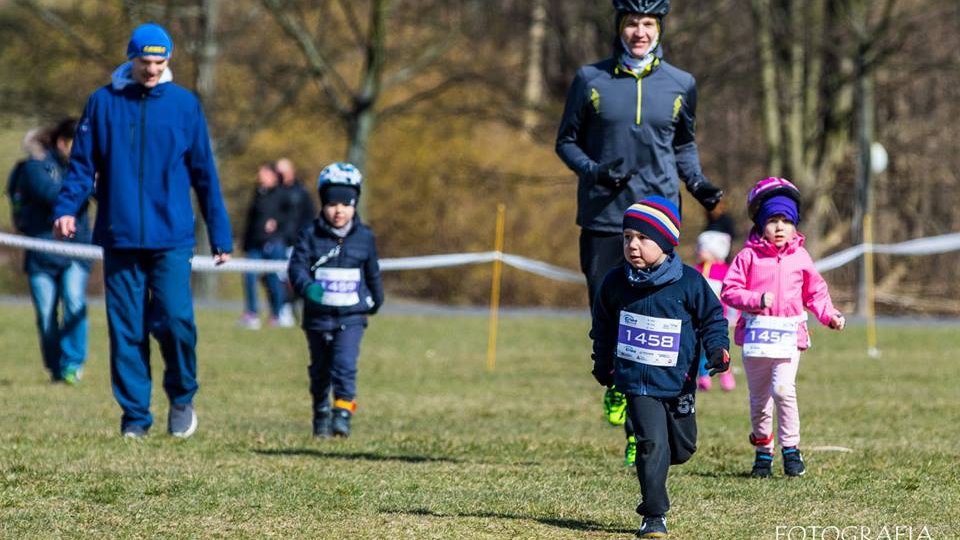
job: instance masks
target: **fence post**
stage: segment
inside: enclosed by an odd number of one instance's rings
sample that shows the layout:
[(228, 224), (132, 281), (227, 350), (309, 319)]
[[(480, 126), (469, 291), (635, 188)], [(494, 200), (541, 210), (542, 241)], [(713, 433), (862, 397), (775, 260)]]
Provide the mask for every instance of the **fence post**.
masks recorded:
[(868, 211), (864, 216), (863, 222), (864, 248), (863, 260), (865, 295), (865, 311), (867, 327), (867, 353), (870, 358), (878, 358), (880, 353), (877, 347), (877, 339), (875, 305), (874, 262), (872, 213)]
[(487, 371), (493, 371), (495, 367), (496, 355), (496, 345), (502, 270), (502, 254), (504, 245), (505, 223), (505, 205), (501, 202), (497, 207), (495, 242), (494, 250), (496, 255), (494, 262), (490, 306), (490, 314), (488, 334), (487, 365)]

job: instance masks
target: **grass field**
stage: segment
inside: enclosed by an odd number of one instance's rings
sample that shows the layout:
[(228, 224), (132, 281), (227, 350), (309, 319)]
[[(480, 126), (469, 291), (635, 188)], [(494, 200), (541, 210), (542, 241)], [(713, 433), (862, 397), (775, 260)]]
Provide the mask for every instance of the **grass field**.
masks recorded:
[[(29, 305), (5, 305), (0, 316), (0, 538), (623, 538), (636, 531), (638, 487), (633, 471), (621, 467), (622, 434), (600, 420), (600, 389), (590, 378), (586, 319), (503, 318), (496, 371), (485, 371), (486, 319), (469, 317), (377, 316), (363, 343), (355, 433), (349, 440), (316, 441), (311, 438), (305, 343), (299, 330), (242, 331), (233, 327), (234, 313), (200, 311), (200, 430), (185, 442), (165, 435), (167, 403), (158, 384), (154, 392), (155, 428), (143, 442), (119, 438), (119, 411), (110, 393), (106, 332), (102, 307), (92, 308), (91, 351), (85, 380), (78, 388), (48, 384), (41, 367)], [(805, 539), (817, 538), (809, 527), (863, 527), (891, 538), (956, 538), (960, 533), (960, 399), (955, 328), (882, 328), (880, 361), (865, 358), (862, 327), (840, 334), (815, 331), (816, 348), (804, 356), (799, 383), (808, 474), (800, 479), (783, 479), (778, 457), (773, 480), (746, 478), (752, 456), (744, 379), (732, 394), (713, 392), (699, 395), (700, 450), (688, 464), (672, 469), (669, 482), (673, 506), (669, 518), (672, 539), (775, 538), (786, 538), (787, 527), (807, 527)], [(154, 347), (154, 376), (159, 382), (162, 363)], [(849, 447), (851, 453), (815, 449), (828, 446)]]

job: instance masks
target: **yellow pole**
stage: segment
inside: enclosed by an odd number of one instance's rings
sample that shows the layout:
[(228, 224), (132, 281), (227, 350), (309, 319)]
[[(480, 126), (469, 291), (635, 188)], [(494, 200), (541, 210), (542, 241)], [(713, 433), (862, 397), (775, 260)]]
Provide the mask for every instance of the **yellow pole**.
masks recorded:
[(876, 358), (880, 355), (877, 345), (877, 339), (875, 307), (874, 266), (873, 239), (872, 214), (868, 212), (864, 214), (863, 223), (863, 231), (865, 247), (864, 258), (865, 268), (864, 275), (866, 283), (866, 304), (868, 356), (872, 358)]
[(495, 367), (496, 355), (496, 345), (501, 282), (502, 268), (502, 262), (501, 255), (503, 251), (505, 227), (505, 205), (501, 202), (497, 207), (495, 250), (497, 257), (494, 262), (490, 306), (491, 312), (490, 314), (488, 336), (487, 367), (488, 371), (493, 371)]

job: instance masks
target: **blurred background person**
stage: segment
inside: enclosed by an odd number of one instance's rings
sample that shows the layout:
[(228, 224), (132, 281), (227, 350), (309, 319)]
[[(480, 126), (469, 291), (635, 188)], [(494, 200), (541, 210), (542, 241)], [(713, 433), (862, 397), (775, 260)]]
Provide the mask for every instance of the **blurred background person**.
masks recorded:
[[(712, 209), (706, 210), (706, 225), (704, 231), (714, 231), (726, 234), (730, 237), (731, 246), (737, 239), (737, 234), (735, 221), (728, 211), (726, 199), (721, 199), (717, 205)], [(724, 261), (729, 264), (734, 254), (731, 250), (728, 249)]]
[[(719, 299), (723, 280), (730, 268), (725, 259), (729, 256), (731, 249), (731, 236), (725, 232), (706, 230), (699, 235), (697, 241), (697, 264), (695, 268), (702, 274)], [(713, 384), (706, 366), (707, 360), (705, 352), (701, 350), (700, 365), (698, 373), (698, 388), (703, 391), (709, 391)], [(732, 391), (735, 387), (735, 380), (732, 366), (731, 368), (719, 374), (720, 387), (725, 391)], [(724, 316), (730, 321), (733, 310), (721, 302), (724, 308)]]
[[(286, 195), (280, 187), (280, 178), (273, 163), (262, 163), (257, 170), (257, 184), (248, 208), (245, 231), (243, 238), (243, 249), (248, 259), (263, 260), (286, 260), (285, 232), (281, 225), (286, 213)], [(285, 291), (276, 272), (261, 274), (261, 279), (265, 287), (270, 310), (269, 324), (273, 326), (293, 326), (292, 316), (288, 323), (282, 322), (280, 316), (285, 297)], [(255, 330), (261, 327), (258, 309), (257, 286), (257, 273), (245, 273), (243, 277), (245, 301), (245, 311), (237, 323), (242, 327)]]
[[(44, 364), (53, 382), (75, 384), (80, 381), (87, 353), (88, 330), (86, 292), (91, 262), (43, 252), (27, 250), (23, 267), (28, 279)], [(28, 157), (11, 177), (10, 192), (16, 196), (15, 224), (21, 233), (36, 238), (53, 239), (54, 209), (63, 179), (66, 174), (77, 124), (74, 118), (66, 118), (50, 129), (31, 131), (23, 142)], [(92, 233), (89, 225), (88, 202), (84, 201), (77, 215), (77, 232), (70, 242), (87, 244), (91, 242)]]
[[(289, 158), (283, 157), (277, 161), (276, 168), (281, 180), (281, 187), (286, 197), (287, 214), (282, 217), (281, 226), (284, 230), (284, 239), (286, 247), (286, 255), (289, 259), (298, 236), (299, 231), (312, 223), (317, 214), (317, 209), (309, 192), (297, 176), (294, 164)], [(298, 300), (289, 285), (286, 273), (281, 273), (279, 277), (285, 291), (285, 301), (280, 313), (280, 320), (285, 327), (295, 325), (294, 314), (298, 312), (293, 305)]]

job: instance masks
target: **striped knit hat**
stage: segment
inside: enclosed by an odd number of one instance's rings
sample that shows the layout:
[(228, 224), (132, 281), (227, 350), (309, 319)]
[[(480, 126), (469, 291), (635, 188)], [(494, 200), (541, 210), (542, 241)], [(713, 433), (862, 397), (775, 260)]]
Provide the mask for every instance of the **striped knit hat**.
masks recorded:
[(659, 196), (651, 196), (629, 207), (624, 214), (623, 229), (633, 229), (655, 241), (665, 253), (670, 253), (678, 245), (680, 232), (679, 228), (681, 222), (680, 213), (675, 205), (669, 200)]

